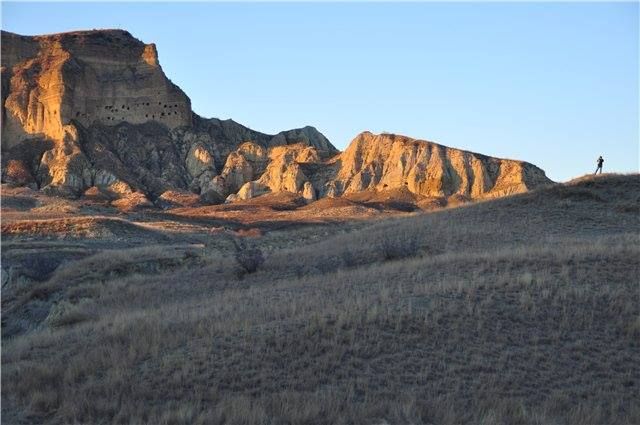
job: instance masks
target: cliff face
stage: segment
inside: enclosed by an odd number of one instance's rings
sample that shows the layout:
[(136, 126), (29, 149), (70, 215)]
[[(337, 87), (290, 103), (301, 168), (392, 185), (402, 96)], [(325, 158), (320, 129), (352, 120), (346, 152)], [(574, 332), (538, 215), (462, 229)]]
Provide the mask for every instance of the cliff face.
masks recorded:
[[(159, 63), (155, 45), (143, 43), (122, 30), (76, 31), (75, 32), (31, 37), (2, 32), (2, 177), (5, 182), (36, 187), (71, 195), (81, 195), (86, 189), (96, 186), (122, 196), (140, 192), (153, 199), (170, 189), (189, 190), (215, 200), (222, 199), (256, 177), (262, 166), (250, 171), (239, 172), (229, 155), (245, 142), (252, 143), (262, 149), (282, 145), (302, 143), (314, 146), (325, 158), (338, 152), (328, 140), (312, 126), (269, 135), (251, 130), (231, 120), (203, 119), (192, 112), (189, 98), (165, 76)], [(224, 170), (225, 162), (231, 162), (228, 169)]]
[(458, 201), (497, 197), (523, 192), (539, 186), (552, 183), (540, 168), (525, 162), (491, 157), (448, 147), (431, 142), (392, 134), (375, 135), (369, 132), (363, 132), (356, 137), (344, 152), (328, 160), (322, 160), (311, 146), (289, 146), (282, 148), (275, 148), (271, 151), (269, 164), (263, 175), (252, 184), (253, 190), (244, 192), (243, 199), (254, 193), (258, 187), (258, 193), (285, 191), (298, 193), (309, 199), (344, 196), (365, 192), (392, 192), (400, 189), (425, 198), (439, 198), (446, 202), (452, 198)]
[(353, 140), (348, 148), (336, 161), (339, 167), (335, 180), (335, 186), (345, 193), (351, 193), (366, 190), (380, 190), (406, 187), (412, 193), (429, 197), (446, 197), (457, 195), (471, 199), (502, 196), (522, 192), (540, 185), (550, 183), (544, 172), (536, 166), (525, 162), (491, 157), (448, 147), (431, 142), (390, 134), (375, 135), (364, 131)]
[(271, 135), (257, 132), (230, 120), (204, 119), (192, 112), (189, 98), (165, 76), (159, 64), (155, 45), (143, 43), (122, 30), (99, 30), (30, 37), (2, 32), (2, 181), (10, 184), (24, 185), (78, 197), (89, 189), (107, 191), (113, 196), (138, 200), (151, 199), (161, 205), (163, 199), (179, 199), (181, 191), (198, 194), (203, 203), (213, 203), (251, 198), (265, 193), (285, 191), (297, 193), (310, 201), (324, 197), (348, 196), (360, 192), (408, 191), (419, 197), (476, 199), (517, 193), (550, 182), (539, 168), (524, 162), (499, 159), (395, 135), (363, 133), (356, 137), (346, 151), (339, 153), (327, 139), (312, 126)]
[(100, 31), (83, 31), (44, 36), (26, 37), (4, 32), (2, 38), (3, 87), (8, 87), (3, 93), (3, 146), (9, 147), (23, 136), (40, 134), (53, 139), (61, 139), (64, 134), (64, 126), (74, 120), (85, 127), (95, 123), (111, 125), (123, 122), (138, 124), (154, 120), (170, 128), (191, 125), (192, 114), (189, 98), (165, 76), (159, 64), (155, 45), (142, 43), (125, 31), (115, 30)]

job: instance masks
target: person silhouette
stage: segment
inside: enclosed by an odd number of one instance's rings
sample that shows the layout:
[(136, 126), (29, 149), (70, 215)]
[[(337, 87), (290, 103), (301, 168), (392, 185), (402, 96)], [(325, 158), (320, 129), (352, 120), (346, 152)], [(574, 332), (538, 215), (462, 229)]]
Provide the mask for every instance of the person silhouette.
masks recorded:
[(597, 160), (597, 167), (595, 172), (594, 175), (598, 173), (599, 170), (601, 175), (602, 173), (602, 169), (604, 160), (602, 156), (598, 156), (600, 157)]

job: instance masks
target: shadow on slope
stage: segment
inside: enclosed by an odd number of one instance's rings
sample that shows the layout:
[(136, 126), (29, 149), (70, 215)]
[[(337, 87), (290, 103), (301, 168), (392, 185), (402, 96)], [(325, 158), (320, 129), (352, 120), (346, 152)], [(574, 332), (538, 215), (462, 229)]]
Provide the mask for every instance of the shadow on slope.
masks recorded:
[[(640, 193), (640, 176), (605, 176), (515, 196), (424, 214), (375, 222), (310, 244), (299, 237), (303, 229), (291, 229), (287, 235), (296, 245), (290, 249), (269, 251), (264, 266), (240, 278), (232, 270), (234, 261), (221, 249), (185, 267), (170, 268), (152, 276), (136, 274), (86, 279), (86, 269), (108, 262), (98, 257), (69, 266), (79, 274), (59, 275), (66, 285), (38, 327), (9, 339), (3, 332), (3, 410), (11, 416), (40, 422), (267, 423), (521, 423), (639, 423), (639, 372), (640, 301), (637, 287), (640, 222), (638, 214), (618, 206), (635, 203)], [(281, 231), (255, 240), (262, 247)], [(3, 308), (3, 321), (14, 313)], [(35, 301), (25, 304), (36, 309)]]

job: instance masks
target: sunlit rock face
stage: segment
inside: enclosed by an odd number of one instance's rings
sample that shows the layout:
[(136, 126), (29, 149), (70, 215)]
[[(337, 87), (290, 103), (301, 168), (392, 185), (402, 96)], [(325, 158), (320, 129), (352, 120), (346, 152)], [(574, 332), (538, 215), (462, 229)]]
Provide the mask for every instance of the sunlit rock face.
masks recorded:
[[(299, 194), (308, 200), (325, 197), (337, 197), (366, 191), (379, 192), (401, 189), (426, 198), (441, 198), (459, 203), (466, 200), (496, 197), (524, 192), (535, 187), (551, 183), (542, 170), (531, 164), (520, 161), (496, 158), (448, 147), (435, 143), (392, 134), (375, 135), (364, 131), (355, 138), (344, 152), (329, 159), (323, 159), (314, 148), (303, 144), (282, 146), (270, 149), (268, 166), (256, 183), (271, 192), (287, 191)], [(241, 199), (251, 197), (245, 193)]]
[(369, 132), (363, 132), (356, 137), (345, 151), (336, 160), (340, 165), (332, 186), (343, 193), (352, 193), (367, 190), (384, 190), (404, 187), (413, 193), (429, 197), (447, 197), (457, 195), (472, 199), (502, 196), (526, 191), (537, 186), (550, 183), (543, 170), (529, 163), (520, 161), (496, 158), (448, 147), (429, 141), (412, 139), (408, 137), (391, 134), (376, 135)]
[(317, 163), (321, 160), (315, 148), (302, 144), (273, 147), (269, 153), (269, 163), (263, 175), (260, 177), (259, 182), (274, 192), (286, 191), (296, 193), (301, 193), (304, 185), (309, 179), (302, 169), (301, 164), (310, 163)]
[(154, 202), (156, 206), (191, 205), (197, 200), (205, 204), (247, 200), (271, 192), (293, 192), (308, 202), (325, 197), (338, 197), (366, 191), (376, 192), (401, 189), (426, 198), (450, 199), (456, 202), (518, 193), (550, 182), (539, 168), (525, 162), (495, 158), (451, 148), (427, 141), (389, 134), (361, 133), (342, 154), (315, 128), (308, 126), (271, 135), (257, 132), (231, 120), (205, 119), (192, 112), (189, 98), (165, 76), (159, 63), (155, 45), (141, 42), (124, 30), (95, 30), (31, 37), (2, 32), (2, 181), (71, 196), (81, 196), (89, 191), (121, 199), (123, 204), (136, 207)]
[(231, 193), (235, 193), (246, 183), (260, 177), (268, 163), (267, 150), (275, 146), (301, 143), (313, 146), (326, 158), (338, 152), (328, 140), (312, 126), (269, 135), (252, 130), (231, 120), (203, 119), (192, 112), (189, 98), (165, 76), (160, 65), (155, 45), (143, 43), (123, 30), (94, 30), (31, 37), (2, 32), (2, 181), (66, 194), (79, 195), (93, 187), (123, 196), (138, 190), (154, 201), (169, 190), (191, 191), (209, 202), (222, 201)]
[(123, 122), (136, 124), (154, 120), (170, 128), (191, 125), (192, 115), (189, 98), (165, 76), (158, 61), (155, 45), (142, 43), (125, 31), (115, 30), (99, 31), (82, 31), (42, 36), (28, 37), (2, 32), (2, 72), (3, 96), (2, 101), (3, 131), (3, 146), (9, 147), (23, 136), (40, 135), (57, 140), (63, 137), (63, 127), (73, 120), (86, 127), (94, 123), (113, 125)]

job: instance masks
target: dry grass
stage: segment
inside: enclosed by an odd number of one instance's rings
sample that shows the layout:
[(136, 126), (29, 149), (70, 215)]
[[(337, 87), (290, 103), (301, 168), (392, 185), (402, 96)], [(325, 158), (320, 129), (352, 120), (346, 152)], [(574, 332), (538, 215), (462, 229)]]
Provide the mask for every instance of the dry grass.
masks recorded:
[(85, 217), (62, 218), (35, 220), (21, 220), (2, 224), (2, 233), (5, 238), (15, 236), (44, 235), (53, 236), (61, 238), (113, 238), (117, 236), (122, 236), (138, 234), (144, 231), (126, 220), (109, 217)]
[[(50, 282), (63, 282), (41, 299), (33, 299), (23, 305), (22, 320), (31, 320), (27, 309), (48, 308), (39, 325), (2, 341), (2, 410), (9, 422), (82, 423), (390, 423), (577, 424), (640, 423), (640, 330), (640, 236), (640, 217), (632, 210), (618, 206), (636, 203), (640, 189), (639, 176), (607, 176), (597, 179), (445, 211), (351, 227), (280, 230), (252, 240), (265, 254), (265, 262), (253, 272), (238, 278), (233, 248), (204, 250), (182, 268), (138, 269), (114, 275), (106, 271), (131, 262), (133, 252), (121, 256), (91, 257), (71, 264), (55, 273)], [(3, 321), (18, 320), (6, 311), (11, 303), (3, 291)], [(395, 247), (402, 255), (389, 255), (386, 248), (408, 238), (412, 243)], [(137, 253), (141, 258), (163, 258), (164, 250), (150, 251)]]

